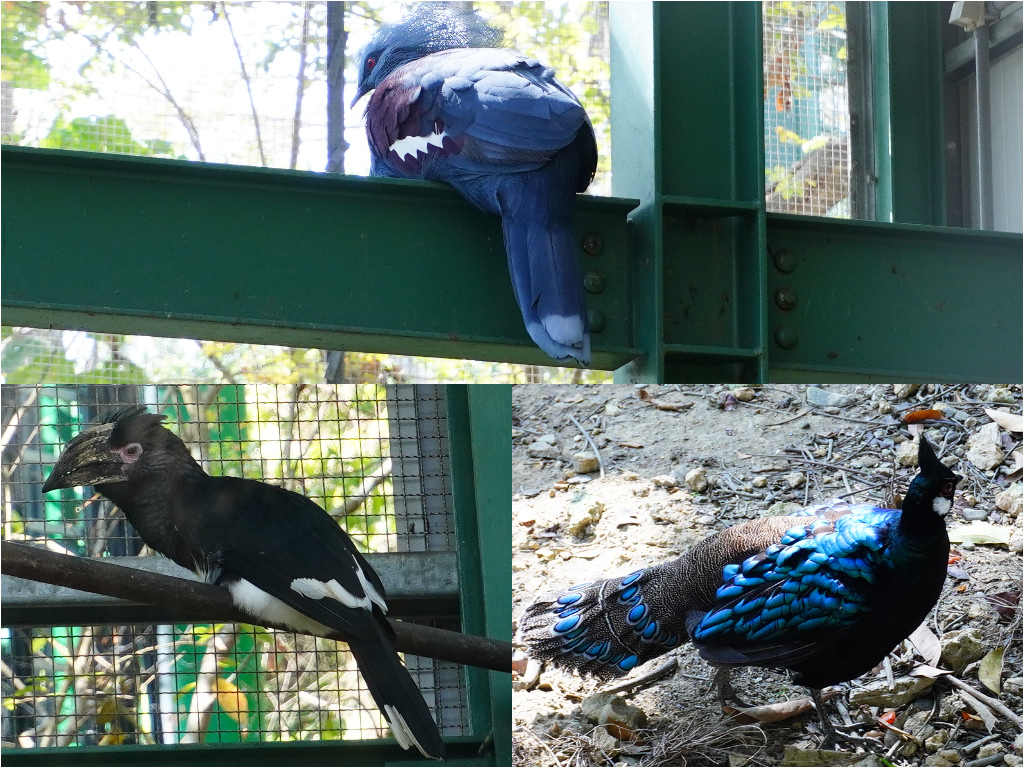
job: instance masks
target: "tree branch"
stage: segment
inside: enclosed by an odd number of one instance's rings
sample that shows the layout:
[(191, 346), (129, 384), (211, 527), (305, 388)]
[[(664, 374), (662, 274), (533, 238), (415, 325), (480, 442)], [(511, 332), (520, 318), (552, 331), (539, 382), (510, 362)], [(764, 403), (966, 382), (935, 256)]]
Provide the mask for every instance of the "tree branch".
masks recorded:
[[(0, 569), (4, 574), (151, 605), (224, 621), (253, 622), (253, 618), (234, 606), (227, 589), (221, 587), (115, 565), (98, 560), (57, 554), (38, 547), (5, 542), (0, 543)], [(504, 672), (511, 672), (512, 644), (507, 642), (398, 621), (390, 620), (396, 635), (396, 648), (401, 652)], [(325, 636), (336, 641), (345, 639), (333, 633)], [(281, 629), (288, 629), (279, 625), (265, 625)]]
[(221, 5), (223, 14), (238, 57), (242, 76), (246, 86), (253, 117), (256, 136), (262, 166), (266, 167), (267, 163), (262, 140), (259, 119), (251, 88), (251, 82), (247, 72), (241, 50), (230, 19), (226, 2), (222, 2)]

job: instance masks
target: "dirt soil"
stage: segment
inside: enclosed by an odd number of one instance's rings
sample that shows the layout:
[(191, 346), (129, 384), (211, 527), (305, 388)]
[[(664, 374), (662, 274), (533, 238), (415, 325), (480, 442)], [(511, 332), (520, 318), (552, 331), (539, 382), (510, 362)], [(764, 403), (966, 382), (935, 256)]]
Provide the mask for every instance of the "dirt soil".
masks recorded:
[[(911, 436), (900, 416), (926, 408), (941, 408), (956, 424), (929, 426), (926, 433), (941, 457), (955, 457), (954, 470), (964, 476), (946, 526), (950, 531), (973, 520), (989, 526), (1004, 543), (953, 543), (948, 580), (939, 604), (925, 625), (942, 641), (943, 657), (932, 665), (953, 670), (971, 688), (996, 698), (979, 680), (980, 658), (1004, 645), (1000, 701), (1013, 712), (1021, 713), (1021, 592), (1020, 433), (994, 426), (985, 409), (1021, 413), (1021, 386), (972, 385), (824, 385), (825, 394), (847, 396), (846, 402), (818, 405), (808, 402), (811, 388), (802, 384), (740, 389), (721, 386), (532, 386), (513, 387), (513, 622), (535, 595), (666, 561), (713, 532), (754, 517), (787, 511), (842, 495), (852, 501), (891, 506), (917, 471), (897, 460)], [(629, 679), (640, 677), (675, 656), (679, 667), (660, 680), (618, 694), (646, 717), (646, 728), (613, 728), (620, 740), (581, 713), (584, 697), (620, 684), (621, 679), (602, 683), (547, 666), (536, 681), (523, 661), (513, 687), (514, 756), (518, 765), (820, 765), (837, 758), (811, 751), (820, 741), (820, 727), (812, 710), (778, 723), (741, 725), (727, 716), (710, 687), (712, 671), (688, 644), (631, 672)], [(880, 669), (839, 688), (834, 701), (868, 726), (852, 731), (884, 739), (884, 746), (869, 750), (888, 762), (862, 753), (853, 759), (871, 765), (1020, 765), (1020, 728), (997, 712), (990, 732), (968, 698), (942, 678), (905, 702), (893, 697), (873, 706), (849, 703), (851, 693), (879, 681), (889, 697), (888, 675), (897, 680), (925, 660), (911, 643), (903, 643)], [(784, 702), (808, 695), (781, 672), (753, 668), (736, 671), (732, 677), (739, 698), (756, 705)], [(574, 455), (588, 451), (589, 436), (603, 461), (604, 478), (587, 466), (574, 467)], [(970, 439), (987, 445), (993, 467), (978, 467), (966, 459)], [(911, 732), (907, 740), (875, 723), (875, 715)], [(984, 465), (982, 446), (971, 457)], [(1006, 491), (1016, 481), (1016, 504)], [(832, 703), (832, 721), (841, 721)]]

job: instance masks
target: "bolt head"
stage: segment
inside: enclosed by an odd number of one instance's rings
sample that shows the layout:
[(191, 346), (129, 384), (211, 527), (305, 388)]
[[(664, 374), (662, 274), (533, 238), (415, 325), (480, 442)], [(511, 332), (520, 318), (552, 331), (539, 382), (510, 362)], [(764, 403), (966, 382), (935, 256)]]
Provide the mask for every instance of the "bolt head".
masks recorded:
[(584, 235), (581, 244), (583, 249), (588, 255), (595, 256), (599, 255), (603, 250), (604, 243), (602, 238), (595, 232), (589, 232)]
[(797, 293), (794, 289), (787, 287), (778, 288), (775, 294), (775, 301), (778, 307), (783, 310), (791, 310), (797, 305), (798, 299)]
[(780, 348), (788, 350), (796, 347), (798, 340), (798, 336), (795, 330), (789, 326), (780, 326), (775, 333), (775, 339), (777, 344)]
[(594, 333), (600, 333), (606, 328), (606, 318), (604, 313), (599, 310), (588, 310), (588, 322), (589, 330)]
[(606, 283), (605, 277), (600, 272), (594, 271), (589, 271), (584, 275), (583, 284), (586, 291), (592, 294), (596, 294), (600, 293), (605, 289)]
[(774, 252), (773, 258), (776, 268), (780, 271), (787, 274), (794, 271), (797, 266), (797, 258), (792, 252), (785, 249), (782, 249)]

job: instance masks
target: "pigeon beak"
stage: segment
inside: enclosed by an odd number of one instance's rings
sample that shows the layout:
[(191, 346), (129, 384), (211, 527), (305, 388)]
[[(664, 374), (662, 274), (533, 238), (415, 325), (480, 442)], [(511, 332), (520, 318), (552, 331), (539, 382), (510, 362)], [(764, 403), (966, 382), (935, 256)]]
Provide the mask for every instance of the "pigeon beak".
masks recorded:
[(363, 96), (373, 89), (366, 86), (365, 83), (360, 83), (355, 96), (351, 102), (349, 106), (350, 109), (354, 107), (359, 101)]
[(118, 456), (110, 450), (108, 439), (114, 425), (109, 423), (86, 428), (70, 441), (65, 448), (42, 488), (44, 494), (59, 489), (70, 488), (78, 486), (93, 486), (106, 483), (123, 482), (127, 480), (123, 463)]

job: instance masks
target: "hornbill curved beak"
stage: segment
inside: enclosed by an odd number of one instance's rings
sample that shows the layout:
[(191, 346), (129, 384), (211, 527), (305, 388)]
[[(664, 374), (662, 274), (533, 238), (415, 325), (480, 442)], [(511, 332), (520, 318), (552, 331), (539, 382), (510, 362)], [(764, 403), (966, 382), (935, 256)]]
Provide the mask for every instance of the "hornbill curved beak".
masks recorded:
[(108, 440), (109, 435), (114, 426), (111, 422), (87, 428), (74, 437), (65, 447), (52, 471), (42, 487), (44, 494), (59, 489), (127, 481), (123, 460), (111, 451)]

